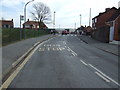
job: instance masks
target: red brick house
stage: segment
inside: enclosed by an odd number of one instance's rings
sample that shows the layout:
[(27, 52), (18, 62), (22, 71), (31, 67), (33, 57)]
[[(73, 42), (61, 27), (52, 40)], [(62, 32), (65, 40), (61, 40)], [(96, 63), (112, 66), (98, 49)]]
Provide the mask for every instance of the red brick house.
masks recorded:
[(117, 8), (113, 7), (111, 8), (106, 8), (105, 12), (101, 13), (99, 13), (99, 15), (93, 18), (92, 21), (92, 25), (93, 29), (96, 29), (106, 26), (106, 23), (105, 23), (117, 10)]
[[(92, 29), (93, 27), (92, 37), (98, 40), (103, 42), (107, 42), (107, 43), (111, 41), (113, 39), (110, 39), (114, 36), (111, 37), (112, 34), (110, 33), (114, 33), (113, 32), (114, 31), (109, 29), (114, 27), (109, 27), (111, 26), (105, 23), (108, 22), (109, 19), (114, 16), (114, 14), (119, 10), (117, 8), (113, 7), (111, 8), (106, 8), (105, 12), (101, 13), (99, 13), (99, 15), (93, 18), (92, 21)], [(110, 32), (111, 30), (112, 32)]]
[(87, 26), (85, 29), (86, 35), (91, 35), (92, 31), (92, 27), (91, 26)]
[(115, 40), (119, 41), (118, 40), (120, 41), (120, 8), (108, 19), (109, 20), (105, 23), (110, 26), (110, 41)]
[(0, 20), (0, 27), (3, 28), (14, 28), (14, 24), (13, 19), (11, 20)]
[[(29, 21), (29, 18), (28, 21), (23, 24), (23, 28), (30, 29), (38, 30), (39, 26), (39, 23), (36, 21)], [(40, 25), (40, 28), (43, 29), (49, 28), (42, 22)]]

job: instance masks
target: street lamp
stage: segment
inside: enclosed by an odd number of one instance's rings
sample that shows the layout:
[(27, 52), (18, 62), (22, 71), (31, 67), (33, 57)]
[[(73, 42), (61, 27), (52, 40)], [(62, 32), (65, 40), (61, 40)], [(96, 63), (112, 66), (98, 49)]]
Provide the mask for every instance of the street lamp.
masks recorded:
[[(35, 1), (33, 0), (30, 1), (25, 4), (24, 11), (24, 26), (25, 28), (26, 16), (26, 7), (29, 3)], [(24, 29), (24, 37), (26, 40), (26, 34)]]
[(82, 15), (80, 13), (80, 28), (81, 26), (81, 21)]
[(24, 11), (24, 22), (26, 22), (26, 7), (29, 3), (35, 1), (33, 0), (30, 1), (25, 4)]
[(56, 12), (54, 10), (54, 20), (53, 25), (55, 30), (55, 14)]
[(89, 20), (89, 27), (91, 24), (91, 7), (90, 9)]

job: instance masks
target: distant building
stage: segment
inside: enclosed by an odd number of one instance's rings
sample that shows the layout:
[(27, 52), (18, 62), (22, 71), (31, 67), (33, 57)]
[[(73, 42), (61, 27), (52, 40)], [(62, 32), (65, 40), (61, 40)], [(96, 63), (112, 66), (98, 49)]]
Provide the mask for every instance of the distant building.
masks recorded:
[(89, 26), (85, 28), (85, 31), (86, 35), (91, 35), (92, 31), (92, 27), (90, 26)]
[(0, 20), (0, 27), (3, 28), (14, 28), (14, 24), (13, 19), (11, 20)]
[[(39, 23), (36, 21), (29, 21), (29, 18), (28, 21), (23, 24), (23, 28), (30, 29), (38, 30), (39, 26)], [(42, 22), (40, 25), (40, 28), (43, 29), (49, 28)]]
[(114, 7), (112, 8), (106, 8), (105, 12), (101, 13), (99, 13), (99, 15), (93, 18), (92, 21), (92, 28), (94, 29), (98, 29), (107, 25), (105, 23), (117, 10), (118, 9)]

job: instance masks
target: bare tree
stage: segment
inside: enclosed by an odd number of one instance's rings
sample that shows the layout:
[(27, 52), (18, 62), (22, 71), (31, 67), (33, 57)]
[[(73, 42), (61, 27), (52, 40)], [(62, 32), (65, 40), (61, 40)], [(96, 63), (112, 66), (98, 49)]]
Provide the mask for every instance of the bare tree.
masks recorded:
[(38, 21), (39, 25), (39, 29), (42, 27), (40, 27), (42, 22), (45, 22), (51, 20), (51, 12), (49, 7), (43, 3), (39, 2), (33, 5), (33, 11), (31, 11), (32, 16), (34, 20)]

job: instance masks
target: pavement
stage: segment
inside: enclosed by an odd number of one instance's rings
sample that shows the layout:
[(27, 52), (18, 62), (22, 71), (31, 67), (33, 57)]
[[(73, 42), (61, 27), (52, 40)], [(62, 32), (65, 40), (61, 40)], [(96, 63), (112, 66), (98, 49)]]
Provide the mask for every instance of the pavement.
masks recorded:
[(88, 36), (82, 35), (84, 36), (78, 36), (81, 40), (85, 42), (85, 43), (97, 48), (107, 52), (115, 55), (120, 56), (119, 54), (119, 50), (118, 50), (120, 47), (119, 43), (118, 42), (116, 43), (115, 41), (111, 43), (104, 43), (94, 39), (89, 36)]
[(40, 42), (44, 41), (45, 40), (54, 36), (55, 35), (45, 35), (37, 38), (33, 38), (20, 41), (16, 43), (15, 43), (2, 47), (2, 69), (3, 75), (7, 73), (7, 71), (8, 73), (11, 68), (12, 64), (18, 60), (18, 57), (19, 59), (22, 55), (26, 54), (24, 53), (27, 52), (32, 46), (33, 48), (33, 45), (39, 41)]

